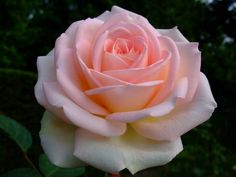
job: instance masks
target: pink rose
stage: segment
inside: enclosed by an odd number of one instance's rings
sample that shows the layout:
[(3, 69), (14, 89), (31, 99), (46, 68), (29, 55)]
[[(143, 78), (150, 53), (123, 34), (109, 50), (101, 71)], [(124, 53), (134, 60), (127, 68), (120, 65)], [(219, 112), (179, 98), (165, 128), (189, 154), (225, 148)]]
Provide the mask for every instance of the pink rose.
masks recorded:
[(53, 163), (62, 167), (73, 167), (88, 164), (111, 173), (117, 173), (126, 168), (132, 173), (146, 168), (165, 164), (175, 157), (182, 149), (180, 136), (208, 119), (216, 107), (216, 103), (212, 95), (207, 78), (200, 72), (201, 54), (198, 49), (198, 43), (189, 42), (180, 32), (177, 28), (163, 30), (154, 28), (144, 17), (115, 6), (110, 10), (95, 18), (78, 21), (72, 24), (56, 41), (55, 48), (46, 56), (38, 57), (37, 65), (39, 74), (38, 81), (35, 87), (35, 94), (38, 102), (47, 109), (43, 117), (40, 135), (43, 149)]

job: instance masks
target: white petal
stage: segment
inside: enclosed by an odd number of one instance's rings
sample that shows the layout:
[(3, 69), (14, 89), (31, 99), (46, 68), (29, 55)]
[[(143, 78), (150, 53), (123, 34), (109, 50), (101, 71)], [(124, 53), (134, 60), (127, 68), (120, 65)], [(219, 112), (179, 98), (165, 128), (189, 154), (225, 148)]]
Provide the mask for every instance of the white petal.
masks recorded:
[(180, 137), (176, 140), (171, 142), (163, 141), (154, 141), (143, 137), (139, 135), (134, 131), (130, 127), (129, 130), (123, 135), (119, 137), (109, 138), (97, 135), (81, 129), (77, 130), (76, 134), (76, 138), (75, 149), (74, 155), (81, 159), (85, 162), (99, 169), (112, 173), (117, 173), (122, 170), (126, 168), (133, 174), (143, 169), (156, 166), (164, 165), (170, 161), (183, 149)]
[(85, 164), (77, 158), (73, 155), (74, 147), (74, 140), (76, 128), (73, 126), (59, 120), (50, 113), (49, 112), (45, 112), (41, 123), (41, 129), (40, 133), (41, 143), (44, 150), (50, 161), (54, 164), (61, 167), (77, 167), (83, 165)]

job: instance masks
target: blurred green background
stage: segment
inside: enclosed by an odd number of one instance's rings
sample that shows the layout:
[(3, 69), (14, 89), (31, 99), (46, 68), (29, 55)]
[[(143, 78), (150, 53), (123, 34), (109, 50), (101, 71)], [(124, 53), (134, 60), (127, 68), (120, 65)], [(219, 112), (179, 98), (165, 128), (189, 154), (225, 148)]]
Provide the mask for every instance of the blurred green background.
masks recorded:
[[(97, 16), (106, 10), (110, 10), (114, 4), (138, 13), (144, 16), (149, 20), (151, 24), (157, 28), (170, 28), (177, 26), (187, 39), (199, 42), (202, 53), (202, 71), (207, 75), (218, 106), (211, 119), (183, 136), (184, 151), (168, 165), (162, 167), (154, 168), (138, 173), (137, 176), (170, 177), (235, 177), (236, 175), (236, 99), (236, 23), (236, 1), (232, 0), (170, 0), (166, 1), (162, 0), (141, 0), (137, 1), (117, 0), (37, 0), (0, 0), (0, 113), (11, 117), (24, 125), (32, 132), (34, 144), (28, 153), (37, 166), (38, 155), (42, 152), (39, 142), (38, 134), (40, 127), (40, 122), (43, 110), (36, 102), (33, 92), (33, 88), (37, 79), (36, 60), (38, 56), (47, 54), (54, 46), (54, 42), (59, 35), (66, 30), (71, 23), (78, 20)], [(20, 150), (4, 133), (0, 132), (0, 175), (9, 170), (19, 167), (28, 167)], [(102, 176), (104, 174), (93, 168), (88, 168), (85, 177)], [(128, 176), (128, 172), (124, 171), (122, 176)]]

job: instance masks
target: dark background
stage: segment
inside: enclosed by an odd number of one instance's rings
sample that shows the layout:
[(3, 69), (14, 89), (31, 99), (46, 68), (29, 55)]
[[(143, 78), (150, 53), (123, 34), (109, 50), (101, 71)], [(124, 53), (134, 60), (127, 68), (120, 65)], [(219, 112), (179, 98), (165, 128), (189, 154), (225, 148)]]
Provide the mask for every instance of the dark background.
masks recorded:
[[(38, 155), (42, 152), (39, 142), (38, 134), (40, 126), (40, 122), (43, 110), (36, 102), (33, 93), (33, 88), (37, 79), (36, 62), (37, 56), (45, 55), (54, 47), (54, 43), (57, 37), (68, 28), (71, 23), (78, 20), (97, 16), (106, 10), (110, 10), (113, 5), (117, 5), (135, 12), (144, 16), (149, 20), (151, 24), (157, 28), (170, 28), (177, 26), (187, 39), (199, 42), (202, 53), (202, 70), (208, 77), (215, 98), (218, 104), (218, 107), (209, 121), (199, 126), (183, 136), (184, 151), (166, 166), (154, 168), (136, 175), (143, 176), (148, 173), (155, 177), (235, 177), (236, 175), (236, 103), (236, 46), (235, 42), (236, 38), (236, 2), (233, 0), (215, 0), (207, 2), (203, 2), (199, 0), (170, 0), (166, 1), (156, 0), (141, 0), (137, 1), (117, 0), (38, 0), (0, 0), (0, 113), (11, 117), (24, 125), (32, 132), (34, 144), (30, 151), (30, 155), (37, 166)], [(22, 167), (28, 167), (19, 148), (4, 134), (0, 131), (0, 174), (12, 169)], [(88, 168), (86, 176), (99, 176), (98, 171), (92, 168)], [(125, 170), (124, 176), (128, 175)]]

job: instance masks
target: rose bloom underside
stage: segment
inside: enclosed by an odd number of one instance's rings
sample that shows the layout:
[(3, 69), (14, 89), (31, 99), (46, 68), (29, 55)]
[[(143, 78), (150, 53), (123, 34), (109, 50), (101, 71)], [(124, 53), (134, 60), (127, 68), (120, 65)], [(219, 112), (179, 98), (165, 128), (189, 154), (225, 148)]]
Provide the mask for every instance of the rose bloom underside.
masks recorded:
[(191, 43), (183, 36), (177, 28), (157, 30), (143, 17), (114, 5), (111, 11), (107, 11), (95, 18), (74, 22), (56, 41), (55, 48), (46, 56), (39, 57), (37, 63), (39, 76), (35, 89), (35, 94), (38, 102), (47, 109), (43, 117), (40, 135), (42, 145), (45, 152), (53, 163), (62, 167), (74, 167), (84, 165), (91, 165), (102, 170), (112, 173), (117, 173), (126, 168), (133, 174), (146, 168), (165, 164), (174, 158), (183, 148), (180, 136), (208, 119), (216, 107), (216, 103), (212, 95), (207, 78), (200, 71), (201, 56), (198, 47), (198, 43)]

